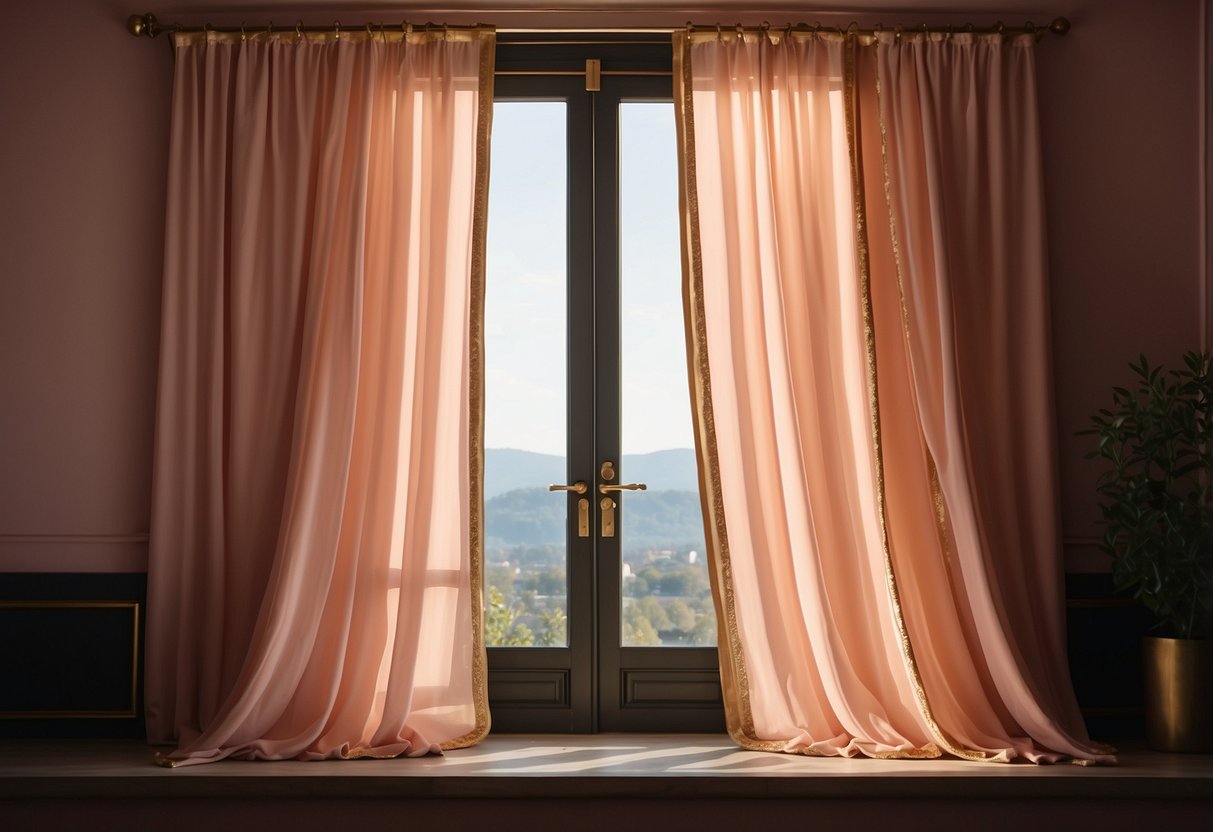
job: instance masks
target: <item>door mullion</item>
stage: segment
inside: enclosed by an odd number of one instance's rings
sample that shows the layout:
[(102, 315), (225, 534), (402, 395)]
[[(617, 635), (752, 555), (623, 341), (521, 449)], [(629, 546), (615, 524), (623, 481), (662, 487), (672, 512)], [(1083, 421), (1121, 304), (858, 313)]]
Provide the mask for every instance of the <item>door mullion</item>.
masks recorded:
[[(596, 466), (610, 460), (618, 472), (620, 468), (620, 335), (618, 180), (618, 82), (608, 78), (602, 91), (593, 94), (595, 121), (594, 141), (595, 213), (595, 357), (596, 361), (595, 454)], [(620, 536), (603, 537), (599, 523), (596, 572), (598, 587), (599, 627), (597, 634), (599, 681), (598, 689), (600, 722), (605, 727), (614, 724), (620, 705), (620, 601), (621, 584)], [(621, 530), (625, 522), (627, 498), (618, 497), (614, 511), (616, 528)], [(603, 497), (596, 491), (601, 478), (596, 467), (594, 475), (596, 505)]]
[(593, 450), (595, 398), (594, 357), (595, 300), (592, 289), (595, 264), (593, 188), (586, 185), (592, 173), (593, 109), (577, 78), (572, 80), (568, 97), (569, 220), (568, 225), (569, 278), (568, 391), (569, 481), (583, 480), (592, 487), (586, 496), (590, 499), (590, 537), (577, 537), (575, 517), (571, 516), (568, 525), (570, 623), (572, 731), (577, 732), (598, 731), (598, 668), (597, 645), (594, 637), (597, 627), (596, 537), (594, 533)]

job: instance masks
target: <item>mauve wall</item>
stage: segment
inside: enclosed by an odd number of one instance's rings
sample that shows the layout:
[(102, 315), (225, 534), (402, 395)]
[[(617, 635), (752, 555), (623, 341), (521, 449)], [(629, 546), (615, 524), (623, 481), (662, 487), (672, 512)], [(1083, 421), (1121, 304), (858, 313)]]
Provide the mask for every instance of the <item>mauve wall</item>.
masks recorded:
[[(206, 18), (206, 3), (60, 1), (7, 6), (5, 44), (0, 50), (0, 398), (0, 571), (143, 571), (146, 561), (158, 321), (160, 253), (171, 59), (166, 41), (136, 42), (121, 27), (127, 12), (151, 9), (165, 18)], [(1067, 38), (1044, 41), (1039, 60), (1054, 300), (1056, 369), (1067, 562), (1073, 571), (1103, 566), (1091, 546), (1095, 532), (1091, 466), (1082, 459), (1085, 444), (1071, 435), (1125, 374), (1124, 362), (1139, 350), (1168, 361), (1199, 340), (1204, 266), (1202, 216), (1202, 0), (1144, 4), (1136, 0), (1072, 0), (1042, 4), (1037, 22), (1065, 13), (1076, 27)], [(882, 14), (886, 21), (922, 19), (910, 11)], [(479, 14), (472, 17), (505, 21), (503, 15)], [(298, 16), (282, 10), (280, 24)]]

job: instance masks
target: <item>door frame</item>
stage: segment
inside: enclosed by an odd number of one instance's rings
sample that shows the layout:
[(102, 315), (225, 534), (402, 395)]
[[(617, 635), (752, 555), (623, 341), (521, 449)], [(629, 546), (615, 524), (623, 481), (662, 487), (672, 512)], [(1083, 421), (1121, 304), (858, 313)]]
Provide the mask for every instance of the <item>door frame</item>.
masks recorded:
[[(620, 451), (620, 314), (618, 106), (621, 101), (671, 100), (672, 49), (668, 39), (590, 37), (577, 43), (551, 36), (502, 36), (499, 41), (495, 100), (545, 99), (566, 101), (568, 141), (568, 415), (567, 484), (583, 479), (590, 487), (591, 537), (576, 537), (576, 495), (569, 495), (566, 530), (569, 592), (569, 647), (488, 648), (490, 699), (494, 729), (501, 731), (571, 732), (624, 731), (724, 731), (724, 720), (716, 647), (621, 647), (622, 583), (620, 537), (600, 539), (597, 488), (601, 462), (611, 459), (625, 480)], [(601, 60), (601, 92), (586, 91), (586, 59)], [(631, 494), (619, 501), (619, 523), (626, 534), (626, 501), (644, 497)], [(574, 602), (588, 606), (574, 612)]]

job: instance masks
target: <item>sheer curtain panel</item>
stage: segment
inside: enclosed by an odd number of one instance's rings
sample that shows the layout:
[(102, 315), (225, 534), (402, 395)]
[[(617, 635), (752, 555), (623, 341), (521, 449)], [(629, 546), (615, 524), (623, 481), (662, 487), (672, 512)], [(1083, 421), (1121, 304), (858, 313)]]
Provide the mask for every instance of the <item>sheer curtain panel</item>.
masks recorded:
[(682, 163), (688, 345), (708, 540), (719, 615), (722, 676), (730, 734), (744, 747), (821, 755), (961, 758), (996, 761), (1112, 760), (1107, 750), (1088, 742), (1066, 673), (1055, 501), (1042, 205), (1030, 39), (888, 33), (861, 43), (857, 34), (770, 32), (688, 32), (675, 35), (675, 80)]
[(266, 759), (416, 755), (475, 742), (489, 730), (480, 597), (480, 335), (487, 158), (494, 40), (490, 30), (452, 29), (433, 32), (176, 34), (162, 328), (149, 581), (146, 705), (149, 739), (179, 746), (162, 759), (177, 766), (234, 757)]

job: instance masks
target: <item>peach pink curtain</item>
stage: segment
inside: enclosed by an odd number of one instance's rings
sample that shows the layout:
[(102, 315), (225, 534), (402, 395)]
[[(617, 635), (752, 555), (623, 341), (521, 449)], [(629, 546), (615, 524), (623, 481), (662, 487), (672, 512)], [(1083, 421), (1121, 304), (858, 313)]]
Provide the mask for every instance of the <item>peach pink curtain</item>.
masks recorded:
[(164, 760), (179, 765), (234, 757), (265, 759), (416, 755), (477, 741), (488, 729), (481, 622), (479, 543), (479, 308), (483, 295), (483, 228), (493, 40), (490, 30), (450, 30), (445, 33), (233, 36), (210, 33), (176, 35), (161, 352), (149, 583), (146, 708), (150, 740), (179, 744)]
[(825, 755), (892, 757), (956, 756), (976, 760), (1111, 760), (1107, 750), (1087, 741), (1065, 666), (1055, 499), (1040, 171), (1035, 132), (1031, 40), (886, 35), (865, 47), (855, 35), (712, 31), (676, 34), (676, 101), (682, 154), (688, 340), (708, 538), (719, 613), (722, 675), (730, 733), (744, 747)]

